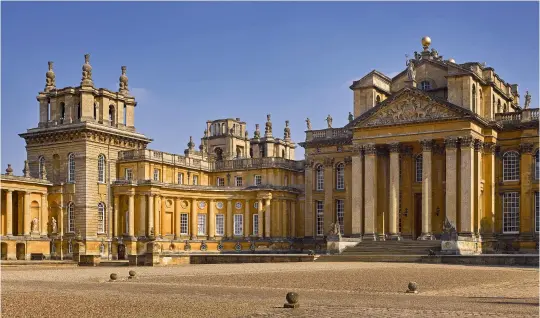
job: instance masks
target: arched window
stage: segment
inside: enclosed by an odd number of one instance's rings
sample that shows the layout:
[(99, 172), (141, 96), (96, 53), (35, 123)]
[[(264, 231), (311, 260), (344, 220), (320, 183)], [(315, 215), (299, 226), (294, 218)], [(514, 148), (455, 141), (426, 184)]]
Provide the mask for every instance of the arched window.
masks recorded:
[(381, 99), (380, 95), (377, 95), (376, 98), (376, 103), (380, 103)]
[(105, 231), (105, 206), (103, 202), (99, 202), (101, 203), (98, 203), (98, 216), (97, 214), (98, 225), (97, 232), (100, 233), (104, 233)]
[(38, 173), (38, 177), (41, 178), (43, 174), (45, 164), (45, 160), (44, 156), (40, 156), (39, 158)]
[(518, 181), (519, 179), (520, 170), (519, 153), (516, 151), (508, 151), (503, 154), (503, 181)]
[(500, 113), (502, 112), (501, 104), (500, 99), (498, 99), (497, 106), (497, 112)]
[(476, 113), (476, 100), (477, 96), (476, 91), (476, 86), (477, 85), (473, 84), (472, 89), (472, 111)]
[(219, 161), (223, 160), (222, 155), (222, 149), (220, 147), (216, 147), (214, 151), (216, 156), (216, 160)]
[(316, 190), (321, 191), (324, 189), (324, 169), (322, 165), (318, 165), (316, 168)]
[(68, 204), (67, 211), (67, 222), (68, 232), (73, 233), (75, 232), (75, 223), (74, 208), (74, 204), (73, 202), (69, 202)]
[(422, 182), (423, 164), (423, 159), (422, 154), (418, 154), (415, 159), (415, 181), (418, 182)]
[(109, 108), (109, 121), (111, 126), (114, 126), (115, 124), (115, 109), (114, 105), (110, 105)]
[(344, 181), (345, 177), (344, 170), (344, 165), (343, 163), (339, 163), (336, 167), (336, 189), (341, 190), (345, 189), (344, 188)]
[(431, 83), (429, 81), (425, 80), (420, 83), (420, 89), (426, 91), (431, 89)]
[(282, 152), (281, 157), (284, 158), (285, 158), (285, 150), (282, 150)]
[(77, 106), (77, 119), (80, 120), (81, 118), (81, 107), (79, 103)]
[(94, 120), (97, 120), (98, 107), (96, 103), (94, 103)]
[(127, 125), (127, 107), (128, 106), (124, 105), (123, 110), (123, 123), (126, 127)]
[(48, 99), (47, 104), (47, 122), (51, 121), (50, 120), (50, 116), (51, 108), (50, 99)]
[(184, 174), (180, 172), (179, 171), (177, 178), (178, 176), (178, 184), (184, 184)]
[(98, 157), (98, 182), (103, 183), (105, 183), (105, 156), (102, 154), (101, 153)]
[(503, 113), (504, 111), (505, 113), (508, 112), (508, 108), (506, 103), (504, 103)]
[(483, 115), (484, 113), (484, 108), (483, 93), (481, 89), (479, 89), (479, 97), (478, 112)]
[(71, 152), (68, 156), (68, 182), (70, 183), (74, 183), (75, 181), (75, 155), (72, 153)]
[(535, 180), (539, 180), (540, 178), (540, 150), (537, 150), (535, 153)]
[(495, 119), (495, 114), (497, 113), (496, 108), (496, 103), (495, 96), (493, 96), (492, 114), (492, 119)]
[(65, 118), (65, 104), (63, 101), (60, 105), (60, 111), (61, 109), (60, 117), (60, 121), (61, 119), (62, 123)]

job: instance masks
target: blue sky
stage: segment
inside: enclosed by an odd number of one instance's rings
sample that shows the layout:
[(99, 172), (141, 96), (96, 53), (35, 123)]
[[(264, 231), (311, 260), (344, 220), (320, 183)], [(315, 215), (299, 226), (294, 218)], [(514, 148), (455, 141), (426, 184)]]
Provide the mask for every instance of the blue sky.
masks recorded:
[[(48, 60), (54, 61), (57, 87), (79, 86), (84, 53), (90, 53), (95, 86), (117, 90), (121, 66), (126, 64), (130, 88), (138, 103), (135, 116), (136, 129), (154, 139), (149, 148), (182, 154), (192, 134), (198, 147), (207, 119), (238, 117), (247, 122), (250, 137), (257, 122), (263, 127), (268, 112), (272, 114), (274, 136), (283, 137), (284, 120), (290, 120), (293, 140), (304, 140), (305, 118), (310, 116), (314, 129), (324, 128), (326, 116), (331, 113), (335, 127), (344, 125), (353, 106), (352, 93), (348, 87), (354, 79), (358, 79), (374, 68), (391, 76), (404, 69), (405, 55), (421, 50), (420, 38), (429, 34), (434, 48), (446, 58), (452, 57), (459, 63), (469, 61), (485, 62), (509, 83), (518, 83), (523, 99), (526, 87), (532, 92), (532, 107), (538, 107), (539, 33), (537, 2), (508, 3), (496, 2), (469, 3), (385, 2), (265, 2), (208, 2), (54, 3), (2, 2), (2, 85), (1, 105), (2, 173), (7, 163), (12, 163), (16, 174), (20, 174), (26, 154), (24, 140), (16, 135), (37, 126), (39, 116), (36, 96), (44, 87)], [(297, 159), (303, 159), (303, 148), (297, 147)]]

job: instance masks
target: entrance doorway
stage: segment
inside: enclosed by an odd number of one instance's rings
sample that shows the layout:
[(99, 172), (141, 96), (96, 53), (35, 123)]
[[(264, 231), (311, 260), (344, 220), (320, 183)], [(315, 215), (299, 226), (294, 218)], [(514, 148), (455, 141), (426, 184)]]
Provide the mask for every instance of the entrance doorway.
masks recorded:
[(120, 260), (124, 260), (125, 258), (125, 245), (121, 244), (119, 245), (118, 246), (118, 259)]
[(17, 260), (25, 260), (25, 244), (23, 243), (17, 243), (16, 246), (16, 256)]
[(414, 222), (413, 239), (417, 239), (422, 233), (422, 194), (420, 193), (415, 193), (414, 196)]
[(7, 248), (7, 243), (3, 242), (1, 244), (1, 260), (7, 260), (7, 252), (8, 246)]

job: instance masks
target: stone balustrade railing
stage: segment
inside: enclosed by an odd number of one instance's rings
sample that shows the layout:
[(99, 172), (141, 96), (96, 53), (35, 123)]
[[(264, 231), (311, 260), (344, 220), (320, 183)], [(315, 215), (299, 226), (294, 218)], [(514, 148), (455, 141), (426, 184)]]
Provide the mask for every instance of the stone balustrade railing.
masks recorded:
[(194, 158), (148, 149), (137, 150), (123, 151), (119, 152), (118, 161), (137, 160), (142, 160), (157, 161), (162, 163), (203, 170), (207, 171), (211, 169), (211, 163), (200, 159)]
[(328, 129), (318, 130), (311, 130), (306, 132), (306, 141), (325, 139), (337, 138), (348, 137), (352, 135), (352, 134), (351, 130), (343, 128), (326, 128)]
[(213, 167), (213, 171), (223, 171), (232, 170), (247, 169), (270, 168), (281, 168), (293, 170), (303, 170), (304, 162), (302, 161), (291, 160), (283, 158), (267, 157), (269, 158), (254, 158), (240, 159), (221, 161), (215, 161)]
[(504, 124), (514, 124), (518, 123), (534, 121), (539, 119), (539, 111), (538, 107), (533, 109), (524, 109), (516, 112), (500, 113), (495, 114), (495, 120)]

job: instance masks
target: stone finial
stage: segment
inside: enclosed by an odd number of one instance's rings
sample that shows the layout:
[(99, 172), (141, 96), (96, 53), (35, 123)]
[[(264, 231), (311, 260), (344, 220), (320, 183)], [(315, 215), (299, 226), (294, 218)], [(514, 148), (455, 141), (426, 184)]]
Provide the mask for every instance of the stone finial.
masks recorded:
[(267, 121), (265, 125), (265, 137), (272, 137), (272, 130), (271, 115), (269, 114), (267, 114)]
[(354, 116), (353, 116), (352, 112), (349, 112), (348, 119), (349, 122), (352, 122), (354, 120)]
[(260, 128), (259, 124), (257, 124), (255, 125), (256, 129), (255, 127), (254, 137), (255, 139), (259, 139), (260, 137), (260, 130), (259, 126)]
[(11, 164), (8, 164), (7, 167), (8, 168), (4, 171), (6, 171), (6, 175), (13, 175), (13, 167), (12, 169)]
[(285, 122), (284, 135), (284, 139), (286, 140), (290, 140), (290, 133), (289, 120), (286, 120)]
[(204, 132), (204, 137), (206, 138), (208, 135), (208, 130), (205, 129)]
[(524, 109), (528, 109), (530, 106), (531, 98), (531, 94), (530, 96), (528, 89), (526, 92), (525, 98)]
[(187, 145), (188, 147), (188, 149), (192, 150), (195, 146), (195, 142), (194, 144), (193, 139), (191, 135), (190, 138), (190, 139)]
[(48, 63), (48, 70), (46, 73), (46, 81), (45, 92), (48, 92), (56, 88), (55, 81), (55, 74), (53, 70), (53, 63), (54, 62), (50, 61)]
[(89, 62), (90, 57), (89, 53), (84, 55), (85, 59), (85, 64), (83, 64), (82, 69), (82, 77), (81, 86), (93, 86), (94, 84), (92, 78), (92, 68)]
[(127, 95), (129, 91), (128, 84), (128, 78), (126, 75), (126, 70), (127, 70), (126, 66), (121, 66), (121, 69), (122, 73), (119, 79), (119, 92), (125, 95)]
[(28, 160), (25, 160), (24, 163), (24, 167), (23, 171), (24, 177), (30, 177), (30, 170)]

